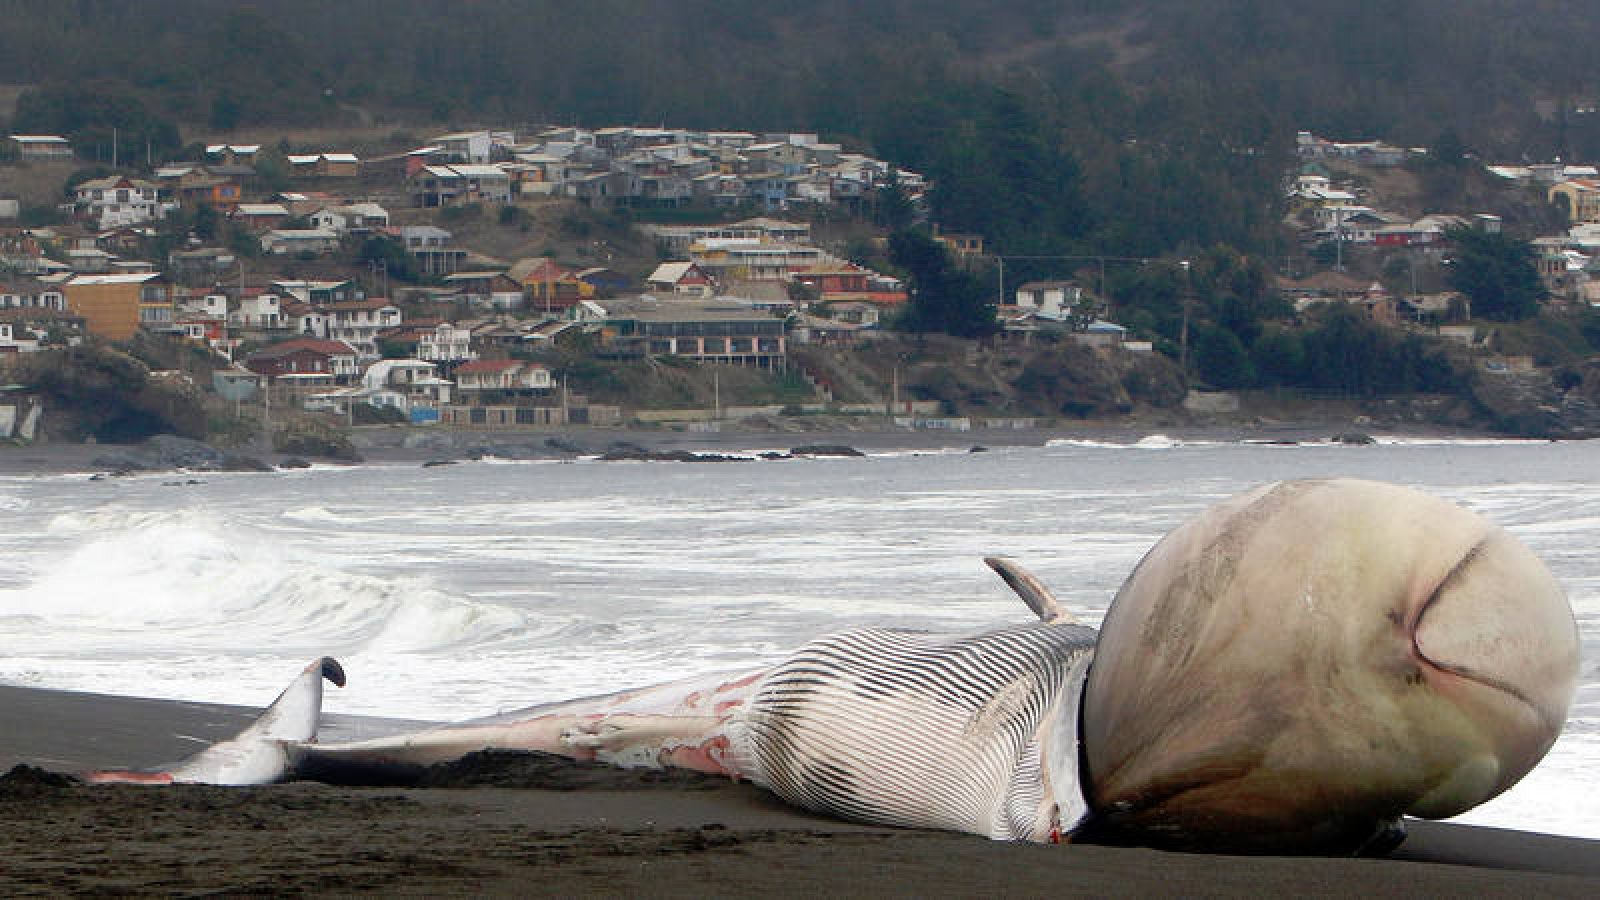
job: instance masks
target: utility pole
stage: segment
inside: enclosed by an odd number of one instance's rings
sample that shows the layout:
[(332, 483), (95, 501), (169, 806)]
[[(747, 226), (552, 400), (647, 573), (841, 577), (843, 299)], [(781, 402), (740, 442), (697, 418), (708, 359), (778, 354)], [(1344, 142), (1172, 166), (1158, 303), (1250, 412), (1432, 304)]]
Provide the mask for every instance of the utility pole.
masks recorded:
[(1189, 327), (1190, 323), (1190, 311), (1192, 295), (1192, 282), (1191, 265), (1188, 260), (1183, 260), (1179, 263), (1184, 273), (1184, 281), (1182, 297), (1182, 318), (1180, 336), (1180, 369), (1186, 380), (1189, 372), (1188, 359)]

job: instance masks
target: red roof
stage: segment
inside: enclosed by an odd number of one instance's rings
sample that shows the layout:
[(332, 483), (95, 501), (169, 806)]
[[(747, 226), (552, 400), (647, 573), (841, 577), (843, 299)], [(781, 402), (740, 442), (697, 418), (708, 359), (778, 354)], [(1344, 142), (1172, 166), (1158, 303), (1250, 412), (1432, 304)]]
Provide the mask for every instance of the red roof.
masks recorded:
[(255, 357), (275, 358), (303, 350), (328, 356), (355, 355), (356, 351), (348, 344), (342, 341), (328, 340), (313, 338), (294, 338), (267, 346), (251, 356)]

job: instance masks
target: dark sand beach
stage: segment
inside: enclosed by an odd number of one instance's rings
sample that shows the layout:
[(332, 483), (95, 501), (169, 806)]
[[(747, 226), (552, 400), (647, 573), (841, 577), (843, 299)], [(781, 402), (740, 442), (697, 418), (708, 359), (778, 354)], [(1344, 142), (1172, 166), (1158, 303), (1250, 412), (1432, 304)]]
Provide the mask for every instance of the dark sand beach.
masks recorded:
[[(185, 895), (198, 894), (656, 896), (1071, 896), (1284, 894), (1330, 896), (1600, 896), (1600, 842), (1427, 822), (1411, 823), (1411, 836), (1391, 859), (1214, 856), (1117, 847), (1013, 845), (960, 835), (861, 826), (824, 819), (787, 807), (756, 788), (702, 775), (615, 770), (521, 755), (493, 757), (429, 773), (429, 788), (357, 788), (298, 783), (259, 788), (88, 786), (13, 767), (22, 763), (59, 773), (101, 766), (147, 766), (187, 756), (204, 742), (236, 733), (255, 711), (229, 707), (0, 687), (0, 783), (0, 893), (11, 896), (95, 893)], [(363, 722), (334, 719), (333, 732), (358, 731)]]

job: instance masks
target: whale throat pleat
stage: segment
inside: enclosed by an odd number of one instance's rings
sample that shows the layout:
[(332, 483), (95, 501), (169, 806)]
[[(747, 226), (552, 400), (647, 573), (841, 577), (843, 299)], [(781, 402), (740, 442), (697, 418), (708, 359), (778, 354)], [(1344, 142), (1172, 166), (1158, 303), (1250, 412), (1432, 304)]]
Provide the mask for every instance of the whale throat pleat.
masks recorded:
[[(1052, 824), (1037, 735), (1051, 711), (1068, 707), (1075, 716), (1077, 703), (1057, 704), (1074, 686), (1075, 665), (1094, 648), (1094, 630), (1075, 625), (1027, 625), (955, 639), (882, 629), (860, 629), (829, 636), (808, 644), (764, 678), (740, 723), (741, 770), (788, 801), (814, 810), (861, 821), (962, 831), (1002, 839), (1043, 840)], [(1050, 774), (1053, 779), (1076, 781), (1076, 771)]]

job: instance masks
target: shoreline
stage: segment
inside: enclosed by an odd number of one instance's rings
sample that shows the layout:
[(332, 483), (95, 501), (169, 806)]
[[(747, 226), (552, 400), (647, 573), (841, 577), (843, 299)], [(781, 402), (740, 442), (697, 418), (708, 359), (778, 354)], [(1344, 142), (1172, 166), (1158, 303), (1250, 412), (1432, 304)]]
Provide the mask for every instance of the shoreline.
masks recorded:
[[(324, 894), (467, 893), (482, 895), (609, 896), (639, 894), (674, 896), (809, 895), (971, 896), (979, 894), (1114, 896), (1157, 894), (1258, 895), (1264, 891), (1339, 896), (1485, 895), (1593, 896), (1600, 887), (1600, 842), (1448, 823), (1412, 822), (1408, 839), (1390, 859), (1223, 856), (1104, 846), (1007, 844), (964, 835), (851, 824), (792, 809), (752, 786), (706, 776), (592, 767), (560, 760), (525, 780), (482, 778), (423, 788), (351, 788), (299, 782), (260, 788), (85, 786), (19, 770), (0, 778), (0, 837), (9, 848), (0, 883), (8, 892), (165, 894), (203, 891)], [(0, 720), (23, 724), (0, 735), (0, 772), (25, 762), (57, 771), (112, 765), (152, 765), (193, 753), (197, 744), (231, 735), (257, 714), (253, 709), (0, 686)]]
[[(422, 426), (359, 426), (350, 432), (361, 459), (353, 463), (310, 456), (312, 463), (336, 465), (396, 465), (467, 461), (487, 454), (514, 459), (556, 459), (598, 455), (620, 445), (650, 453), (747, 454), (817, 445), (847, 447), (865, 452), (943, 452), (1004, 447), (1041, 447), (1055, 440), (1078, 440), (1130, 445), (1157, 435), (1183, 442), (1325, 443), (1341, 433), (1423, 439), (1513, 439), (1479, 429), (1416, 425), (1395, 426), (1357, 425), (1329, 421), (1201, 424), (1148, 423), (1121, 419), (1027, 428), (975, 428), (969, 431), (907, 428), (878, 423), (801, 422), (809, 427), (757, 427), (731, 422), (719, 430), (688, 430), (664, 427), (620, 426), (569, 426), (512, 430), (445, 429)], [(97, 459), (142, 445), (44, 442), (26, 445), (0, 445), (0, 476), (110, 474), (112, 467), (96, 464)], [(263, 440), (232, 451), (265, 463), (277, 471), (296, 455), (274, 451)], [(133, 474), (153, 474), (201, 470), (156, 466)]]

